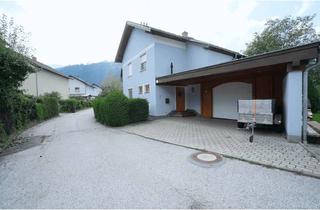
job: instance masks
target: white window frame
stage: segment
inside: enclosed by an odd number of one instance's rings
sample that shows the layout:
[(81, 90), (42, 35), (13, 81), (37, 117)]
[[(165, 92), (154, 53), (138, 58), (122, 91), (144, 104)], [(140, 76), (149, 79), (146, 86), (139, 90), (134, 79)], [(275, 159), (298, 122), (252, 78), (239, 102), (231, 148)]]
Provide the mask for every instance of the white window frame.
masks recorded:
[(128, 77), (132, 77), (133, 73), (132, 68), (132, 63), (129, 63), (128, 66)]
[(75, 92), (78, 93), (80, 92), (80, 87), (75, 87)]
[[(138, 86), (138, 92), (140, 95), (143, 94), (144, 91), (144, 86), (143, 85), (140, 85)], [(140, 89), (140, 88), (142, 88)], [(141, 91), (140, 91), (141, 90)]]
[[(133, 88), (128, 88), (128, 98), (133, 98)], [(131, 97), (130, 94), (130, 89), (131, 91)]]
[[(147, 55), (148, 54), (144, 53), (140, 56), (140, 71), (142, 72), (147, 70), (147, 67), (146, 69), (147, 65)], [(144, 67), (144, 68), (141, 67), (145, 66)]]
[[(144, 87), (144, 93), (147, 94), (151, 92), (151, 88), (150, 84), (148, 84), (146, 84), (142, 87)], [(148, 85), (149, 87), (149, 91), (147, 93), (146, 89), (146, 86)]]

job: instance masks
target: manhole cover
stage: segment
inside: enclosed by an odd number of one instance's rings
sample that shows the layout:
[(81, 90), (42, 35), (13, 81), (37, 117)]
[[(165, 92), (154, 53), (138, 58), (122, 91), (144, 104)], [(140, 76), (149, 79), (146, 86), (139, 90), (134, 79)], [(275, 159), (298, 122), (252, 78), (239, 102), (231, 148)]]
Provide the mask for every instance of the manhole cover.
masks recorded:
[(216, 153), (210, 152), (198, 152), (194, 154), (191, 157), (193, 161), (194, 162), (202, 165), (203, 166), (211, 166), (216, 163), (221, 161), (222, 160), (222, 156)]

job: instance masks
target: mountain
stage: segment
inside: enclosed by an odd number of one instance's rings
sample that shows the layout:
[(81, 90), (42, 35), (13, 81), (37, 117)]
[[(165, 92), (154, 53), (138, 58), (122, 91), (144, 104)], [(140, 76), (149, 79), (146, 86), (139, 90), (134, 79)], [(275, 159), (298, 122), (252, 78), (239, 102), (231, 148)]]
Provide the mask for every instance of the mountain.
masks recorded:
[(103, 62), (88, 64), (83, 64), (71, 65), (59, 68), (56, 69), (66, 75), (70, 75), (78, 77), (85, 81), (89, 83), (95, 83), (99, 85), (102, 85), (104, 81), (108, 76), (108, 75), (112, 75), (120, 79), (121, 69), (121, 67), (119, 63), (118, 63), (103, 61)]

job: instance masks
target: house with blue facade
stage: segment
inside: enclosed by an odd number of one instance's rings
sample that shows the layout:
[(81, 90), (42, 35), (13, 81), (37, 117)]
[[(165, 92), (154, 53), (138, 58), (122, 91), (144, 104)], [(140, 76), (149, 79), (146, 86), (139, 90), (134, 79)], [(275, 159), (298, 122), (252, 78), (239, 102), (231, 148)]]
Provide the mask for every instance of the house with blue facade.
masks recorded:
[(123, 92), (130, 98), (145, 98), (149, 101), (150, 115), (157, 116), (168, 115), (171, 111), (181, 112), (192, 110), (207, 118), (216, 118), (234, 120), (238, 118), (237, 105), (238, 99), (275, 99), (277, 112), (282, 114), (287, 138), (292, 141), (300, 141), (306, 135), (307, 103), (307, 71), (316, 64), (319, 56), (319, 42), (287, 49), (272, 52), (255, 56), (247, 57), (237, 52), (195, 39), (189, 36), (187, 32), (178, 35), (145, 25), (131, 22), (127, 22), (125, 26), (116, 57), (115, 62), (122, 63)]

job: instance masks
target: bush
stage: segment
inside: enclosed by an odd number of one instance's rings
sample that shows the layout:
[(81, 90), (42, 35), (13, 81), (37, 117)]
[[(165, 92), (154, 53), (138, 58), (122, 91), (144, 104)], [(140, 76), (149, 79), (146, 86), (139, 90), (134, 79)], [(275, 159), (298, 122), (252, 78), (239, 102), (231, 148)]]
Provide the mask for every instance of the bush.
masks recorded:
[(122, 92), (118, 91), (112, 91), (106, 96), (95, 100), (94, 106), (95, 114), (95, 115), (98, 121), (104, 124), (111, 126), (120, 126), (125, 125), (129, 123), (129, 101), (128, 99)]
[(44, 119), (48, 119), (59, 115), (59, 109), (58, 98), (50, 96), (44, 96), (42, 97), (44, 109)]
[(64, 112), (70, 112), (74, 113), (77, 109), (77, 105), (78, 101), (75, 99), (65, 99), (67, 100), (62, 100), (60, 101), (61, 111)]
[(89, 101), (85, 99), (73, 98), (69, 98), (71, 99), (61, 100), (59, 102), (60, 106), (60, 110), (63, 112), (73, 112), (73, 113), (77, 111), (78, 110), (82, 110), (80, 109), (91, 107), (92, 105), (91, 101)]
[(2, 123), (0, 121), (0, 148), (1, 148), (3, 144), (4, 146), (8, 138), (7, 134), (4, 128)]
[(45, 109), (43, 104), (39, 103), (37, 103), (36, 106), (36, 112), (37, 120), (40, 120), (41, 121), (45, 119), (44, 112), (45, 114)]
[(129, 118), (131, 123), (147, 120), (149, 115), (149, 109), (148, 102), (146, 99), (136, 98), (134, 99), (129, 99)]
[(10, 91), (10, 93), (5, 96), (1, 96), (0, 111), (0, 119), (3, 123), (3, 127), (8, 134), (9, 134), (24, 127), (28, 122), (35, 119), (36, 115), (35, 106), (36, 101), (35, 97), (23, 95), (21, 91)]

